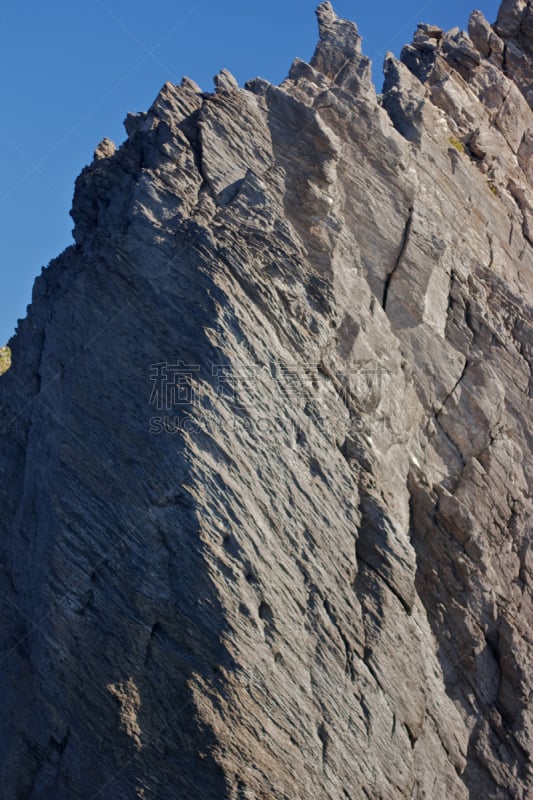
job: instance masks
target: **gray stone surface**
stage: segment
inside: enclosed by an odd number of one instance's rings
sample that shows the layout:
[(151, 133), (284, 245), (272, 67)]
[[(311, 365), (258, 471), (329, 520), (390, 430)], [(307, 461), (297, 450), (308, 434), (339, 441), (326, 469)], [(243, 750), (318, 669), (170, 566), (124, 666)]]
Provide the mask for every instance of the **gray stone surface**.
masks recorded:
[(32, 305), (11, 343), (13, 366), (0, 378), (1, 564), (0, 690), (2, 699), (0, 779), (5, 800), (163, 798), (218, 800), (530, 799), (532, 782), (531, 655), (531, 324), (533, 216), (532, 2), (504, 2), (494, 29), (475, 11), (468, 34), (421, 25), (399, 61), (387, 55), (383, 95), (376, 95), (355, 24), (338, 19), (329, 2), (318, 7), (320, 41), (310, 64), (296, 60), (281, 87), (256, 78), (241, 89), (225, 69), (216, 78), (216, 93), (206, 94), (190, 79), (164, 86), (149, 112), (127, 115), (128, 140), (117, 149), (106, 138), (78, 179), (72, 212), (76, 241), (35, 282)]

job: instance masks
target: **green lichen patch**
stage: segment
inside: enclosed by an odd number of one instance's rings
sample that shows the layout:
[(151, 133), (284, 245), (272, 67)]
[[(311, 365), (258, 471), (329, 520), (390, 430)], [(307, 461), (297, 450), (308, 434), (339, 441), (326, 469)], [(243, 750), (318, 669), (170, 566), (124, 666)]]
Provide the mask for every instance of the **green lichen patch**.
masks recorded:
[(465, 153), (465, 146), (463, 142), (456, 138), (452, 136), (450, 136), (448, 141), (453, 147), (461, 153)]

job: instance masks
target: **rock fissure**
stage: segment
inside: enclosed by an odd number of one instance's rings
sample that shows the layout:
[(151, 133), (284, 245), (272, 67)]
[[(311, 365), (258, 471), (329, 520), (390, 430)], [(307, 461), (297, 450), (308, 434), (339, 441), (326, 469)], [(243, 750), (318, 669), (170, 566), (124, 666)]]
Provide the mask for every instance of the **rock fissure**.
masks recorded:
[(393, 268), (386, 277), (383, 290), (382, 305), (385, 312), (387, 309), (387, 303), (390, 286), (394, 276), (401, 266), (401, 265), (409, 244), (410, 233), (413, 221), (414, 207), (411, 207), (403, 232), (399, 252)]

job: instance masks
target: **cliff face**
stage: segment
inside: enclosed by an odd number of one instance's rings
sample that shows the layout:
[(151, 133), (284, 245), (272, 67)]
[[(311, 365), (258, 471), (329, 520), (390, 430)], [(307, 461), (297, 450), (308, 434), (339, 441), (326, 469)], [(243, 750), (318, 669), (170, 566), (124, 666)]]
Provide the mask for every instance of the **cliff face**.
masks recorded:
[(376, 96), (355, 24), (337, 18), (329, 2), (318, 7), (320, 41), (310, 64), (296, 60), (281, 87), (257, 78), (241, 90), (226, 70), (216, 77), (216, 93), (204, 94), (191, 80), (165, 85), (148, 113), (127, 116), (128, 139), (118, 150), (106, 139), (77, 181), (73, 210), (76, 241), (36, 281), (32, 306), (11, 343), (13, 366), (0, 380), (2, 507), (0, 776), (5, 800), (162, 798), (247, 800), (532, 798), (531, 652), (530, 419), (533, 250), (533, 2), (505, 0), (494, 27), (474, 11), (468, 34), (421, 25), (400, 60), (386, 58), (384, 94)]

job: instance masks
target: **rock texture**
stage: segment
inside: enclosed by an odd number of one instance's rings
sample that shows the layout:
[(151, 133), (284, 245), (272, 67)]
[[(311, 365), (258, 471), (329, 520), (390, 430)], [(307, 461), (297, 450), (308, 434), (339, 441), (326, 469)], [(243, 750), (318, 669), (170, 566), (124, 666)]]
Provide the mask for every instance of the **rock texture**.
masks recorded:
[(468, 33), (421, 25), (400, 60), (387, 56), (383, 94), (376, 95), (356, 25), (337, 18), (329, 2), (318, 7), (320, 41), (310, 64), (296, 59), (281, 87), (256, 78), (242, 90), (225, 69), (215, 79), (216, 93), (206, 94), (191, 80), (164, 86), (149, 112), (127, 116), (128, 140), (119, 149), (105, 139), (77, 181), (73, 210), (76, 242), (36, 280), (32, 306), (10, 344), (14, 366), (0, 380), (2, 531), (0, 686), (2, 701), (0, 775), (4, 800), (163, 798), (186, 800), (530, 799), (532, 795), (531, 624), (531, 305), (533, 274), (533, 2), (505, 0), (494, 26), (474, 11)]

